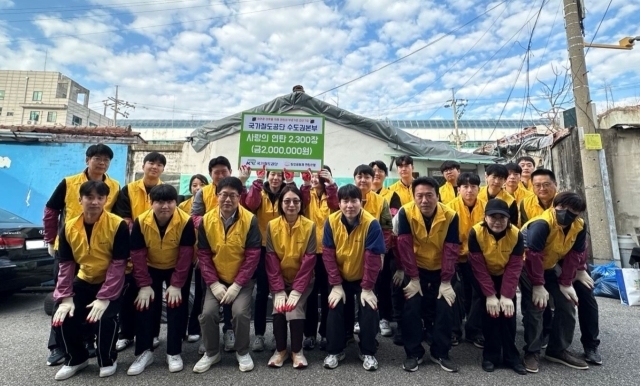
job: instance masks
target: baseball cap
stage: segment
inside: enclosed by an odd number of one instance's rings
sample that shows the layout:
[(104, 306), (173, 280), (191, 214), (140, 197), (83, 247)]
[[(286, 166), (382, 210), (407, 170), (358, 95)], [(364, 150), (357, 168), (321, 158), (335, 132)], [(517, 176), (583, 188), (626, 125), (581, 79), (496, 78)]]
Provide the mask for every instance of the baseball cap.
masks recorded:
[(506, 217), (510, 217), (509, 208), (505, 201), (498, 199), (492, 199), (488, 201), (485, 207), (485, 215), (489, 215), (500, 214)]

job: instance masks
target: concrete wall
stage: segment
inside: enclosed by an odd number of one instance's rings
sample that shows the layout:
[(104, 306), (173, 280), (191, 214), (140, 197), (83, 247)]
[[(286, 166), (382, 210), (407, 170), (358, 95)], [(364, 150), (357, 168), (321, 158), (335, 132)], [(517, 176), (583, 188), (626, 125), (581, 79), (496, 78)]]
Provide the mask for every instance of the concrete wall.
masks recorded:
[[(56, 187), (64, 177), (78, 173), (86, 168), (85, 157), (86, 149), (92, 144), (78, 143), (31, 143), (0, 143), (0, 188), (2, 195), (1, 207), (37, 224), (41, 224), (44, 207)], [(109, 174), (123, 185), (126, 177), (128, 145), (109, 144), (115, 154), (109, 169)]]
[(584, 197), (584, 185), (581, 160), (580, 155), (580, 146), (578, 132), (577, 128), (570, 131), (570, 135), (559, 140), (554, 146), (551, 151), (551, 167), (556, 175), (559, 191), (564, 191), (568, 190), (578, 192)]
[[(162, 153), (166, 157), (167, 161), (163, 174), (184, 174), (181, 163), (182, 159), (183, 144), (171, 145), (149, 144), (143, 144), (141, 145), (131, 145), (131, 156), (132, 164), (129, 172), (127, 176), (127, 182), (135, 181), (137, 173), (142, 173), (143, 164), (144, 157), (149, 153), (154, 151)], [(205, 171), (207, 170), (205, 166)]]
[(640, 123), (640, 106), (631, 106), (625, 107), (614, 108), (602, 114), (598, 119), (599, 128), (604, 129), (608, 129), (617, 124), (630, 124), (634, 123), (636, 124)]

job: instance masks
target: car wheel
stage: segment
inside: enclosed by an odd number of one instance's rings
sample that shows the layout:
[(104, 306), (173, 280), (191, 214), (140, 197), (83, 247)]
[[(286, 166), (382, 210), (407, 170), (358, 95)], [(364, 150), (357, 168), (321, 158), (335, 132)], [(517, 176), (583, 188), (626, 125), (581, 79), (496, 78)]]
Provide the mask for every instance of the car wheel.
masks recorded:
[(53, 314), (53, 310), (55, 305), (55, 302), (53, 298), (53, 292), (49, 292), (46, 296), (44, 300), (44, 310), (46, 314), (50, 316)]

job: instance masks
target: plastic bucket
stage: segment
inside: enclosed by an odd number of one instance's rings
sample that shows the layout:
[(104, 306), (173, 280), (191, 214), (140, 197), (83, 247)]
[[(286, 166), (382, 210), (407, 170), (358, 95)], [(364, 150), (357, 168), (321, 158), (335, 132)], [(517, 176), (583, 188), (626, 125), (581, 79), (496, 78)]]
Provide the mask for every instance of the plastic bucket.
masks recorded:
[(630, 268), (629, 261), (633, 248), (637, 246), (635, 241), (630, 234), (625, 235), (618, 235), (618, 243), (620, 252), (621, 264), (622, 268)]

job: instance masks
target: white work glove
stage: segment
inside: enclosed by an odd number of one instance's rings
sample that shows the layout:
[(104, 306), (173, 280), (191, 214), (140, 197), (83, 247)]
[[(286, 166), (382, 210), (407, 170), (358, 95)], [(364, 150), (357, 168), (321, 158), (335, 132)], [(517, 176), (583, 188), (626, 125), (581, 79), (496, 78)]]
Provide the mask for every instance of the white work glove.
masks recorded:
[(572, 285), (568, 286), (559, 285), (559, 288), (563, 295), (575, 305), (578, 305), (578, 299), (577, 294), (573, 286)]
[(422, 292), (419, 278), (413, 278), (415, 279), (411, 279), (409, 283), (403, 289), (405, 299), (409, 299), (416, 295), (416, 294), (420, 294), (420, 296), (424, 296)]
[(486, 298), (486, 306), (487, 312), (491, 317), (496, 318), (499, 316), (500, 310), (500, 303), (496, 295), (491, 295)]
[(54, 245), (52, 244), (48, 244), (47, 249), (48, 247), (48, 252), (51, 257), (55, 257), (55, 252)]
[(586, 270), (578, 270), (576, 274), (576, 277), (574, 281), (578, 281), (580, 282), (585, 286), (590, 289), (594, 289), (594, 281)]
[(455, 301), (456, 295), (454, 291), (450, 282), (441, 282), (439, 289), (438, 299), (443, 298), (446, 300), (449, 305), (450, 306), (454, 306), (453, 305)]
[(372, 290), (367, 290), (363, 289), (361, 292), (360, 298), (362, 306), (365, 307), (365, 304), (368, 304), (373, 310), (377, 310), (377, 301), (378, 301), (376, 296)]
[(285, 291), (282, 291), (275, 293), (273, 299), (273, 306), (277, 313), (278, 312), (284, 312), (285, 310), (285, 306), (287, 299), (286, 293)]
[(134, 302), (138, 311), (148, 310), (152, 301), (154, 300), (155, 294), (151, 286), (145, 286), (140, 288), (137, 296)]
[(540, 286), (533, 286), (532, 295), (532, 301), (535, 306), (541, 309), (546, 308), (549, 297), (549, 293), (547, 291), (541, 284)]
[(66, 316), (73, 317), (74, 315), (75, 306), (73, 301), (73, 297), (68, 297), (62, 299), (56, 312), (53, 317), (52, 324), (53, 327), (57, 327), (62, 326), (64, 320)]
[(394, 285), (397, 286), (401, 286), (404, 280), (405, 273), (401, 270), (396, 270), (396, 271), (393, 276), (392, 280)]
[(234, 302), (239, 293), (242, 288), (241, 286), (234, 282), (226, 291), (226, 292), (221, 301), (222, 304), (230, 304)]
[(176, 308), (180, 306), (182, 302), (182, 300), (181, 289), (172, 285), (170, 285), (166, 290), (165, 298), (167, 303), (167, 306), (171, 308)]
[(285, 311), (289, 312), (293, 311), (297, 305), (302, 295), (301, 293), (295, 290), (292, 290), (289, 295), (285, 306)]
[(500, 308), (504, 314), (508, 318), (513, 316), (515, 312), (515, 306), (513, 300), (507, 297), (503, 296), (502, 295), (499, 302), (500, 304)]
[(99, 321), (103, 315), (110, 303), (110, 301), (105, 299), (96, 299), (90, 304), (85, 308), (92, 308), (88, 315), (86, 320), (90, 323), (94, 323)]
[(341, 300), (346, 303), (346, 296), (344, 291), (342, 285), (339, 284), (332, 287), (332, 289), (329, 295), (328, 294), (328, 299), (329, 307), (333, 309), (339, 302)]
[(217, 281), (210, 285), (210, 289), (215, 298), (220, 302), (221, 302), (228, 288), (219, 282)]

